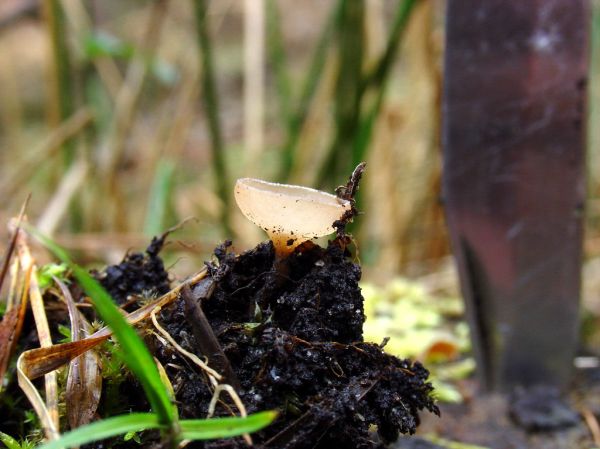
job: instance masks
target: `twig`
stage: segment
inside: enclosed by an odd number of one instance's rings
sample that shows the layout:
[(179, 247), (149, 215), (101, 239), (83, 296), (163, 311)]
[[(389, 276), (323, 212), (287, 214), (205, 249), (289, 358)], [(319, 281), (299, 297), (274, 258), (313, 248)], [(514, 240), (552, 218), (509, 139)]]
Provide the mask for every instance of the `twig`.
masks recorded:
[[(219, 343), (202, 309), (200, 302), (202, 298), (198, 300), (193, 297), (190, 287), (185, 285), (180, 293), (185, 305), (186, 319), (191, 327), (197, 344), (203, 354), (209, 359), (209, 363), (222, 373), (224, 378), (225, 383), (232, 385), (238, 390), (240, 387), (240, 383), (232, 368), (230, 363)], [(205, 298), (209, 296), (214, 288), (214, 280), (211, 278), (206, 278), (198, 284), (197, 289), (201, 287), (206, 289), (200, 296)]]
[[(48, 348), (38, 348), (26, 351), (21, 356), (21, 368), (25, 376), (29, 379), (34, 379), (59, 368), (74, 358), (104, 341), (112, 335), (112, 331), (107, 325), (97, 331), (93, 334), (78, 342), (71, 342), (54, 345)], [(130, 313), (125, 316), (129, 324), (133, 325), (148, 318), (153, 310), (158, 307), (162, 307), (172, 302), (177, 298), (182, 287), (187, 284), (194, 284), (198, 282), (206, 276), (207, 272), (206, 267), (199, 272), (156, 300)]]
[(366, 162), (360, 162), (353, 171), (346, 185), (337, 187), (336, 190), (336, 195), (341, 199), (350, 202), (351, 206), (350, 210), (346, 211), (342, 217), (342, 218), (334, 222), (333, 226), (336, 230), (337, 235), (340, 240), (347, 240), (346, 232), (346, 227), (359, 212), (356, 207), (355, 197), (358, 190), (360, 181), (363, 173), (366, 167)]
[(581, 407), (580, 411), (588, 427), (593, 438), (594, 442), (597, 447), (600, 447), (600, 426), (597, 419), (594, 414), (590, 409), (586, 407)]

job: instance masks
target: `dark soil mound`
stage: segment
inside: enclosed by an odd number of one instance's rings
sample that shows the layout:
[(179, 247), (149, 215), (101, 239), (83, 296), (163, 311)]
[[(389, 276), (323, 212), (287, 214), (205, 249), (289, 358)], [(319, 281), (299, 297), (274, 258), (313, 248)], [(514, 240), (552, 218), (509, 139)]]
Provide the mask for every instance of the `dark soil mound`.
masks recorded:
[(146, 297), (154, 297), (168, 292), (170, 288), (168, 274), (165, 270), (162, 260), (158, 254), (164, 245), (164, 240), (168, 234), (154, 238), (144, 253), (136, 252), (127, 254), (120, 264), (109, 266), (100, 274), (95, 273), (98, 279), (102, 285), (120, 305), (126, 303), (131, 295), (138, 295)]
[[(198, 301), (231, 367), (228, 381), (235, 386), (249, 412), (270, 409), (280, 409), (280, 416), (273, 425), (253, 436), (256, 447), (275, 448), (369, 448), (384, 447), (383, 443), (395, 440), (400, 433), (413, 433), (419, 422), (418, 412), (424, 409), (439, 413), (431, 397), (432, 386), (426, 382), (429, 373), (422, 365), (387, 355), (378, 344), (362, 342), (363, 302), (358, 283), (362, 272), (336, 239), (325, 249), (308, 242), (301, 246), (287, 259), (274, 264), (274, 252), (271, 243), (264, 243), (239, 256), (228, 251), (228, 242), (215, 250), (216, 262), (209, 264), (210, 277), (192, 291), (193, 301)], [(154, 341), (156, 355), (166, 367), (176, 390), (182, 418), (204, 417), (212, 395), (205, 375), (185, 362), (169, 348)], [(182, 299), (162, 312), (161, 321), (169, 333), (186, 348), (207, 356), (198, 321), (190, 312)], [(241, 438), (219, 442), (193, 443), (190, 448), (234, 448), (246, 446)], [(228, 415), (232, 406), (226, 400), (217, 409), (217, 414)], [(210, 365), (221, 368), (222, 361), (208, 354)], [(168, 368), (174, 364), (188, 366), (185, 370)]]

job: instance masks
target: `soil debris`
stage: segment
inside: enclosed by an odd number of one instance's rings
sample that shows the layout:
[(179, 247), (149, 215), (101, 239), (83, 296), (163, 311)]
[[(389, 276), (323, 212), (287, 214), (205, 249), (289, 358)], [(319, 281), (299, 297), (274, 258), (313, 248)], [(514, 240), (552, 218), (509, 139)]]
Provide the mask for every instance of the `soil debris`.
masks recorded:
[[(402, 360), (384, 353), (379, 344), (363, 342), (362, 327), (364, 320), (363, 301), (358, 284), (361, 276), (360, 267), (352, 262), (343, 242), (336, 238), (324, 249), (309, 241), (299, 246), (283, 263), (275, 264), (275, 251), (270, 241), (239, 256), (229, 250), (230, 242), (226, 242), (215, 249), (215, 260), (208, 264), (211, 283), (195, 287), (191, 295), (201, 308), (240, 384), (238, 393), (250, 413), (267, 409), (280, 409), (280, 416), (273, 425), (253, 436), (256, 447), (285, 449), (322, 448), (380, 448), (397, 439), (400, 433), (413, 433), (419, 423), (419, 411), (439, 412), (431, 396), (432, 386), (427, 381), (429, 373), (420, 363)], [(212, 393), (203, 374), (191, 368), (171, 371), (182, 418), (205, 417)], [(189, 319), (189, 297), (187, 306), (180, 300), (162, 311), (161, 320), (166, 330), (187, 349), (206, 356), (196, 338), (196, 333)], [(242, 439), (190, 444), (190, 448), (236, 448), (246, 447)], [(166, 366), (178, 357), (171, 349), (155, 342), (155, 355)], [(217, 408), (217, 414), (230, 414), (233, 406), (223, 401)]]
[(94, 273), (102, 285), (111, 295), (120, 306), (129, 301), (131, 296), (137, 296), (151, 298), (167, 293), (170, 289), (169, 277), (162, 260), (158, 255), (162, 248), (168, 234), (166, 233), (159, 237), (154, 237), (144, 253), (140, 252), (135, 252), (127, 254), (121, 263), (109, 266), (100, 273)]
[(520, 389), (514, 392), (511, 398), (509, 412), (510, 416), (516, 424), (528, 431), (549, 431), (574, 426), (579, 422), (579, 416), (567, 403), (561, 396), (559, 389), (555, 387), (543, 385), (538, 385), (527, 389)]

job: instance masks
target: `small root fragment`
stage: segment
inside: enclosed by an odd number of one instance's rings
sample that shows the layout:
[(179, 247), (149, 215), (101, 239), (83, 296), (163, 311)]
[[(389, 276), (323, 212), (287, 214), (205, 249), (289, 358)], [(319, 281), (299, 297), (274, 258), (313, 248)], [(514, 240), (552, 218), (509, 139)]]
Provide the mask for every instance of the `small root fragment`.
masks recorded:
[(179, 345), (164, 328), (161, 327), (156, 318), (156, 314), (161, 310), (160, 306), (153, 308), (151, 315), (151, 319), (155, 327), (159, 332), (176, 350), (189, 359), (195, 364), (203, 370), (211, 377), (215, 378), (216, 380), (220, 380), (223, 378), (220, 374), (210, 367), (196, 355), (186, 350)]
[[(159, 339), (163, 345), (165, 340), (170, 344), (181, 354), (186, 357), (206, 372), (211, 383), (214, 389), (208, 410), (207, 418), (211, 418), (214, 414), (217, 402), (218, 402), (221, 392), (226, 391), (239, 411), (241, 417), (247, 417), (247, 411), (244, 405), (236, 391), (231, 385), (218, 383), (223, 377), (203, 361), (196, 355), (182, 348), (162, 326), (161, 327), (156, 318), (156, 314), (161, 311), (161, 307), (157, 307), (151, 311), (151, 319), (153, 324), (164, 339), (160, 338)], [(249, 434), (244, 434), (243, 437), (247, 444), (251, 446), (253, 443)]]

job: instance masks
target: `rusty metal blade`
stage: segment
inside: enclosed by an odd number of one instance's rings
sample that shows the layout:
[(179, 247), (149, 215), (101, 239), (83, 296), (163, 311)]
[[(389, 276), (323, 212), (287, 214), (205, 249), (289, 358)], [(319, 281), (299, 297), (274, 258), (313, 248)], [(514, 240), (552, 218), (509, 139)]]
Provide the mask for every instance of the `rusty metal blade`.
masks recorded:
[(488, 388), (501, 388), (545, 382), (564, 386), (569, 377), (577, 338), (582, 246), (582, 211), (584, 200), (584, 117), (586, 90), (588, 28), (588, 2), (584, 0), (450, 0), (447, 5), (443, 129), (444, 162), (443, 191), (449, 228), (468, 310), (481, 380)]

